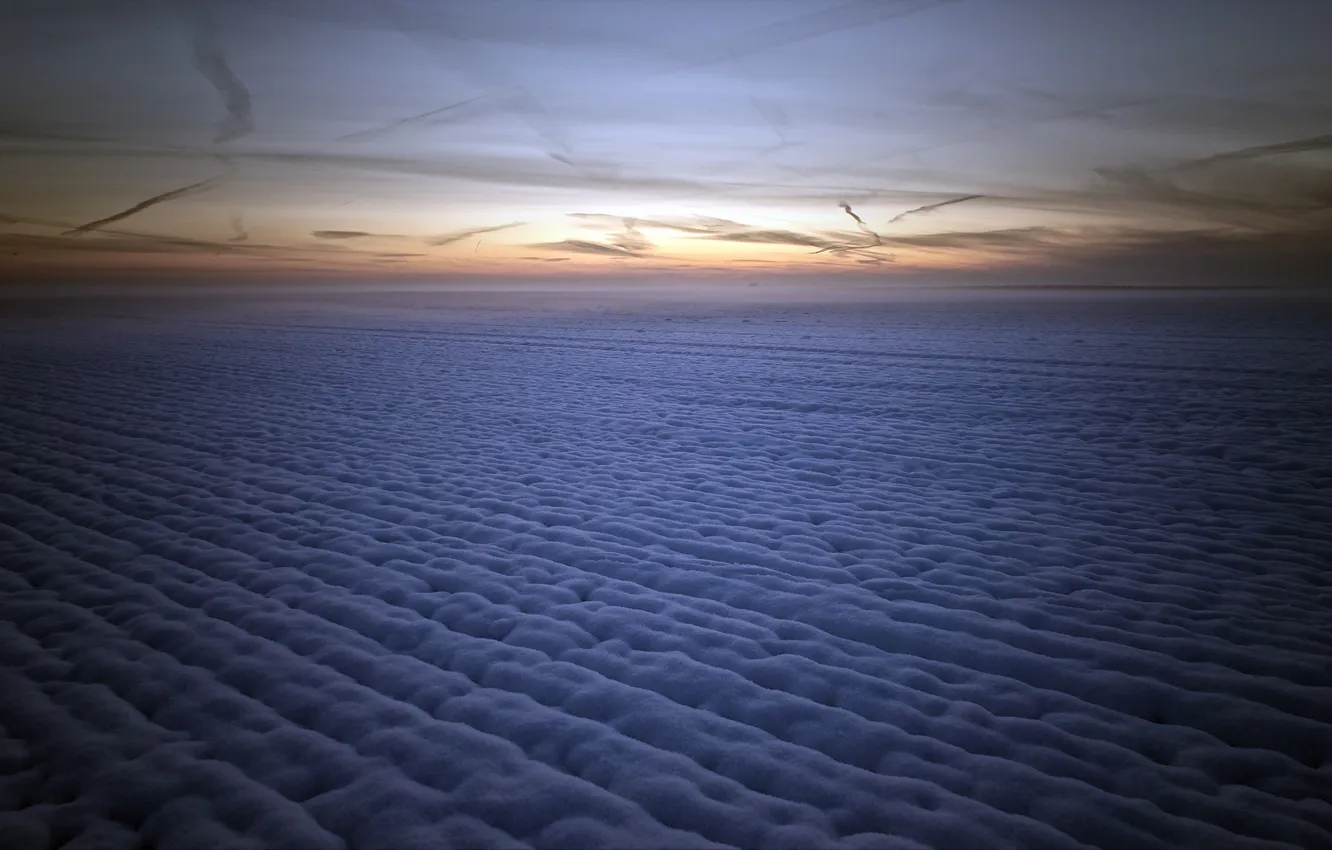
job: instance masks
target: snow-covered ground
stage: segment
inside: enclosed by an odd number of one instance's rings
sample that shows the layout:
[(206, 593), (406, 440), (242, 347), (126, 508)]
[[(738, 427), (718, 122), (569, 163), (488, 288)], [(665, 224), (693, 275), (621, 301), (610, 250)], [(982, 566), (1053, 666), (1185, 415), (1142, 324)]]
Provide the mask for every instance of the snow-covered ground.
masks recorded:
[(624, 847), (1167, 848), (1332, 847), (1332, 336), (1327, 309), (1242, 299), (1008, 299), (830, 305), (766, 302), (759, 293), (724, 304), (485, 310), (440, 296), (191, 301), (151, 308), (139, 301), (9, 306), (0, 330), (0, 834), (5, 847)]

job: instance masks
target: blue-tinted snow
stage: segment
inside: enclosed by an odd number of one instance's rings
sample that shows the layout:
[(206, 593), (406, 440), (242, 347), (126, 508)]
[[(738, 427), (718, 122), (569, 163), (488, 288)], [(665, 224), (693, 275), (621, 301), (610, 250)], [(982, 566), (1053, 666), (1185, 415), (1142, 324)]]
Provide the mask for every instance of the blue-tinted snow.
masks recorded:
[(0, 592), (0, 831), (8, 847), (1012, 847), (1332, 847), (1332, 450), (1332, 345), (1325, 313), (1244, 301), (1022, 299), (968, 302), (484, 311), (416, 301), (126, 303), (17, 309), (0, 326)]

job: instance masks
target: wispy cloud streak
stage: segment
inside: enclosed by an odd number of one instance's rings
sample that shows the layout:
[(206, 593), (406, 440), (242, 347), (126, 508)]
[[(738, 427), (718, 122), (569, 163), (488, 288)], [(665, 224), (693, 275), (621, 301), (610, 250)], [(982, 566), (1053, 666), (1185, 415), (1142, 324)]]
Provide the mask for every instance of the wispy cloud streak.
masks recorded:
[(631, 217), (622, 219), (623, 231), (609, 240), (609, 244), (621, 249), (626, 252), (638, 255), (648, 252), (654, 247), (652, 242), (645, 237), (636, 227), (636, 220)]
[(855, 221), (859, 230), (871, 239), (870, 243), (859, 245), (845, 242), (820, 248), (813, 253), (855, 254), (861, 259), (871, 259), (875, 261), (882, 261), (887, 259), (881, 255), (875, 254), (870, 250), (882, 246), (882, 237), (868, 226), (847, 202), (840, 202), (839, 207)]
[(310, 236), (317, 238), (325, 238), (325, 240), (344, 241), (353, 238), (367, 238), (375, 235), (367, 230), (310, 230)]
[(426, 240), (428, 245), (435, 247), (445, 246), (483, 234), (496, 232), (521, 226), (527, 222), (517, 221), (504, 224), (475, 228), (437, 236)]
[(96, 230), (104, 226), (127, 218), (156, 205), (209, 190), (224, 180), (227, 175), (218, 175), (213, 177), (150, 197), (130, 207), (106, 217), (80, 225), (66, 232), (66, 235), (77, 235)]
[(20, 224), (63, 231), (60, 235), (0, 234), (0, 243), (38, 249), (46, 249), (79, 253), (117, 253), (122, 254), (145, 253), (185, 253), (212, 254), (225, 253), (258, 254), (280, 261), (285, 255), (322, 256), (334, 253), (343, 256), (347, 249), (336, 245), (317, 247), (247, 243), (242, 245), (232, 239), (225, 242), (99, 226), (96, 233), (107, 238), (87, 239), (82, 237), (71, 222), (43, 218), (0, 213), (0, 224)]
[(784, 245), (825, 249), (842, 247), (843, 243), (832, 243), (828, 240), (818, 236), (784, 229), (746, 229), (734, 231), (725, 231), (701, 237), (709, 240), (751, 244), (761, 244)]
[(232, 70), (217, 38), (217, 27), (206, 0), (194, 0), (184, 7), (192, 30), (193, 56), (197, 69), (214, 87), (222, 99), (228, 117), (220, 123), (214, 143), (225, 143), (248, 135), (254, 130), (250, 92)]
[(232, 238), (227, 241), (231, 243), (238, 243), (248, 241), (249, 237), (249, 233), (246, 229), (242, 215), (239, 213), (233, 213), (230, 217), (230, 221), (234, 234)]
[(435, 124), (439, 118), (462, 108), (488, 99), (488, 95), (483, 94), (379, 126), (338, 137), (337, 141), (360, 142), (378, 138), (403, 128), (421, 125)]
[(909, 4), (891, 3), (884, 0), (856, 0), (848, 3), (764, 25), (735, 37), (714, 42), (682, 56), (667, 72), (675, 72), (737, 59), (840, 31), (862, 27), (908, 16), (958, 0), (931, 0)]
[(985, 195), (975, 194), (970, 194), (949, 199), (939, 202), (924, 205), (899, 213), (886, 223), (890, 225), (897, 223), (911, 216), (924, 214), (952, 205), (983, 198)]
[(1188, 161), (1175, 166), (1175, 170), (1193, 169), (1228, 162), (1236, 162), (1272, 156), (1328, 150), (1332, 150), (1332, 134), (1318, 136), (1277, 143), (1247, 147)]
[(638, 257), (638, 254), (617, 246), (576, 239), (567, 239), (558, 242), (530, 244), (526, 247), (532, 248), (615, 257)]
[[(384, 18), (404, 37), (498, 103), (503, 104), (547, 144), (547, 153), (571, 154), (567, 133), (562, 125), (528, 88), (517, 83), (506, 70), (476, 53), (465, 39), (458, 37), (447, 23), (434, 19), (427, 23), (405, 11), (406, 4), (393, 0), (377, 0), (376, 7)], [(422, 35), (431, 28), (443, 30), (451, 42), (449, 50), (440, 50)]]

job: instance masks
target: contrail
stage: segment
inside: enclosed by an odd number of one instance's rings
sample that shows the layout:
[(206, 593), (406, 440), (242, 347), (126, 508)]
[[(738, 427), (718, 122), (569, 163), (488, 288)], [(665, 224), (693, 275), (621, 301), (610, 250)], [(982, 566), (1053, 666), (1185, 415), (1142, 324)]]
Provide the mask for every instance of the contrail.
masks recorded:
[(958, 0), (931, 0), (908, 5), (890, 4), (881, 0), (854, 0), (838, 6), (809, 13), (763, 26), (726, 41), (714, 42), (684, 57), (672, 67), (660, 73), (670, 73), (736, 59), (840, 31), (857, 28), (905, 17), (953, 2)]
[(347, 240), (360, 239), (379, 235), (367, 231), (355, 230), (317, 230), (310, 233), (315, 238), (326, 240)]
[(874, 241), (869, 245), (857, 246), (853, 246), (859, 249), (876, 247), (882, 244), (882, 239), (878, 233), (869, 228), (861, 218), (854, 211), (848, 203), (842, 202), (838, 204), (845, 212), (855, 220), (860, 230), (871, 237)]
[(194, 61), (199, 71), (213, 86), (221, 97), (228, 114), (228, 118), (220, 123), (214, 143), (223, 143), (243, 137), (253, 132), (253, 123), (250, 92), (231, 69), (218, 42), (215, 23), (208, 10), (207, 0), (200, 0), (189, 7), (193, 12), (189, 16), (193, 32)]
[(882, 246), (882, 239), (880, 235), (868, 227), (858, 214), (854, 212), (848, 202), (839, 202), (839, 207), (855, 220), (860, 230), (874, 240), (870, 244), (862, 245), (855, 245), (848, 243), (821, 248), (813, 253), (831, 252), (835, 253), (850, 252), (857, 252)]
[(913, 215), (927, 213), (951, 205), (983, 198), (985, 195), (973, 194), (958, 197), (914, 208), (898, 214), (886, 224), (891, 225)]
[(521, 226), (527, 222), (518, 221), (499, 225), (475, 228), (443, 235), (426, 240), (428, 245), (436, 247), (448, 245), (476, 236)]
[(471, 98), (389, 123), (381, 126), (360, 131), (338, 137), (337, 141), (362, 141), (384, 135), (402, 127), (423, 123), (428, 123), (432, 118), (481, 100), (487, 99), (489, 95), (483, 94)]
[(77, 235), (96, 230), (107, 224), (122, 220), (158, 204), (201, 192), (206, 191), (221, 182), (227, 175), (218, 175), (213, 177), (151, 197), (113, 215), (87, 223), (66, 231), (64, 235)]
[[(259, 253), (278, 261), (297, 259), (286, 254), (307, 254), (323, 256), (329, 253), (326, 249), (290, 245), (256, 244), (252, 242), (243, 246), (232, 244), (235, 240), (219, 242), (116, 228), (100, 227), (98, 231), (116, 239), (85, 241), (73, 237), (61, 246), (68, 250), (74, 250), (76, 245), (81, 246), (80, 250), (114, 250), (117, 246), (134, 244), (137, 239), (142, 244), (166, 246), (216, 254), (223, 251), (247, 254)], [(64, 237), (78, 229), (66, 221), (12, 215), (0, 212), (0, 223), (25, 224), (61, 230)]]
[(864, 222), (854, 211), (848, 203), (844, 202), (840, 202), (838, 206), (856, 221), (860, 229), (878, 238), (877, 234), (870, 230)]
[(620, 257), (640, 257), (640, 255), (616, 246), (575, 239), (567, 239), (559, 242), (531, 244), (527, 247), (543, 249), (557, 250), (596, 255)]
[(571, 150), (563, 126), (553, 118), (543, 104), (523, 86), (517, 84), (502, 65), (486, 61), (483, 57), (468, 49), (466, 42), (445, 26), (441, 26), (454, 45), (454, 50), (440, 51), (422, 37), (423, 27), (412, 22), (404, 12), (400, 0), (376, 0), (374, 5), (395, 30), (414, 43), (435, 61), (462, 76), (473, 86), (482, 90), (484, 95), (507, 107), (509, 111), (525, 124), (554, 150), (568, 154)]
[(789, 120), (785, 113), (778, 105), (762, 101), (755, 97), (750, 97), (751, 102), (757, 111), (783, 145), (788, 143), (784, 128), (788, 125)]
[(651, 250), (654, 246), (636, 227), (637, 222), (635, 218), (626, 217), (622, 219), (623, 230), (620, 234), (616, 234), (614, 238), (608, 240), (609, 244), (636, 255)]
[(1175, 170), (1182, 170), (1200, 167), (1220, 162), (1249, 160), (1276, 155), (1317, 151), (1332, 148), (1332, 134), (1318, 136), (1279, 143), (1253, 146), (1221, 153), (1181, 163), (1175, 166)]

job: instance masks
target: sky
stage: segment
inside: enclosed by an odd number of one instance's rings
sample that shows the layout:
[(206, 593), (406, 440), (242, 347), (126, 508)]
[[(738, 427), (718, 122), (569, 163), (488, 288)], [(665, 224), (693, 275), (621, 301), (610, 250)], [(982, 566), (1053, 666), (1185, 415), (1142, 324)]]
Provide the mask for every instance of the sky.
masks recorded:
[(1079, 285), (1319, 286), (1332, 282), (1332, 4), (1315, 0), (1139, 0), (644, 0), (6, 0), (0, 14), (0, 280), (55, 276), (334, 275), (417, 278), (801, 275), (815, 279)]

